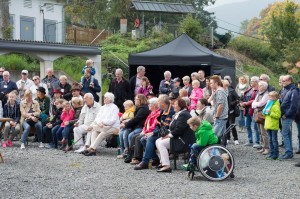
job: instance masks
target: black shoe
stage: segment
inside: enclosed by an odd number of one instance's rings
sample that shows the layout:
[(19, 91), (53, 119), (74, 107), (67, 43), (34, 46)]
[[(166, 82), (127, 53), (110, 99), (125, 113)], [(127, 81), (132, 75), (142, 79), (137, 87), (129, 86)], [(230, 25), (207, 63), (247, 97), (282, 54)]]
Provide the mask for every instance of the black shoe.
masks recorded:
[(172, 171), (172, 169), (170, 168), (163, 168), (165, 167), (162, 168), (158, 170), (157, 171), (157, 172), (164, 173), (171, 173)]
[(134, 167), (134, 170), (141, 170), (148, 169), (148, 165), (142, 162), (140, 163)]
[(79, 153), (82, 154), (84, 155), (89, 152), (89, 150), (85, 150)]
[(157, 165), (156, 167), (154, 168), (159, 169), (163, 168), (162, 164)]
[(132, 157), (129, 155), (128, 154), (124, 160), (125, 163), (130, 163), (132, 161)]
[(296, 154), (300, 154), (300, 149), (297, 149), (299, 150), (294, 153)]
[(300, 160), (299, 162), (295, 164), (296, 167), (300, 167)]
[(88, 152), (83, 155), (87, 156), (96, 156), (96, 151), (88, 151)]

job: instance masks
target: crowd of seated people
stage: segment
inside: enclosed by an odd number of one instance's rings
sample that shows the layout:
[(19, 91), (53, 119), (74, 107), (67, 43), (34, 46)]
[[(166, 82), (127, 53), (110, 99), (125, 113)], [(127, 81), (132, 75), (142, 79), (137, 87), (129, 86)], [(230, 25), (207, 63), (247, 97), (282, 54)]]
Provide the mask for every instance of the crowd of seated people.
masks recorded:
[[(177, 77), (173, 79), (170, 71), (164, 71), (164, 78), (160, 83), (157, 95), (150, 81), (146, 76), (146, 68), (142, 66), (137, 67), (137, 74), (129, 80), (124, 79), (122, 69), (116, 69), (115, 79), (111, 81), (108, 92), (104, 94), (103, 106), (99, 102), (99, 95), (101, 88), (96, 78), (92, 60), (88, 60), (82, 72), (83, 75), (79, 83), (70, 84), (66, 76), (54, 77), (52, 69), (48, 69), (46, 77), (41, 80), (39, 76), (33, 76), (31, 81), (26, 70), (22, 70), (20, 80), (16, 82), (10, 80), (9, 72), (0, 67), (0, 96), (1, 100), (0, 113), (2, 120), (2, 148), (11, 147), (19, 144), (15, 141), (20, 139), (20, 145), (22, 150), (26, 148), (29, 134), (33, 133), (40, 149), (44, 147), (76, 152), (88, 156), (95, 156), (101, 143), (105, 141), (114, 135), (118, 135), (121, 154), (117, 157), (134, 166), (134, 170), (140, 170), (147, 169), (150, 162), (158, 168), (157, 172), (171, 172), (170, 154), (185, 153), (190, 145), (190, 164), (195, 165), (195, 158), (205, 146), (218, 143), (220, 138), (228, 127), (237, 121), (237, 128), (233, 127), (226, 135), (227, 144), (239, 145), (238, 134), (246, 130), (247, 134), (246, 146), (251, 146), (259, 153), (266, 156), (266, 159), (275, 160), (279, 159), (284, 160), (292, 159), (295, 153), (300, 155), (300, 121), (299, 90), (300, 82), (295, 86), (292, 77), (288, 75), (281, 76), (279, 80), (281, 89), (277, 92), (269, 83), (270, 78), (266, 74), (251, 77), (241, 76), (237, 85), (234, 89), (231, 76), (226, 76), (222, 79), (218, 74), (206, 78), (204, 71), (200, 70), (182, 78)], [(292, 144), (291, 127), (294, 120), (297, 124), (298, 130), (298, 150), (294, 153)], [(284, 154), (279, 155), (278, 130), (282, 136)], [(231, 139), (231, 133), (233, 137), (233, 143)]]

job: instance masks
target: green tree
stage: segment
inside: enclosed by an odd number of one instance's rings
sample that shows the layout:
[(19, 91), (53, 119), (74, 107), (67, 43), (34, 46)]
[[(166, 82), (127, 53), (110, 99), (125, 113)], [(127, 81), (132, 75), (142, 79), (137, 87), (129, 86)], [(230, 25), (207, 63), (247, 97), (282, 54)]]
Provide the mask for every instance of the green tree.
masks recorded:
[(11, 38), (12, 27), (10, 26), (9, 19), (9, 1), (7, 0), (0, 0), (0, 38), (2, 38), (6, 39)]
[(203, 31), (202, 25), (198, 19), (194, 19), (189, 13), (186, 18), (179, 22), (179, 30), (181, 33), (185, 33), (189, 35), (189, 36), (195, 40), (199, 41), (199, 36)]

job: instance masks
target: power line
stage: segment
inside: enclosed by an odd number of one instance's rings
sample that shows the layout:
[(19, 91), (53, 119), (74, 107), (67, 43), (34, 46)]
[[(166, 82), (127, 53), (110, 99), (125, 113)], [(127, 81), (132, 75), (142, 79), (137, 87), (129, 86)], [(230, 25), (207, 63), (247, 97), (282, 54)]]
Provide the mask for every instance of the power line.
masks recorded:
[(218, 28), (232, 32), (237, 34), (245, 36), (251, 38), (263, 41), (270, 42), (267, 40), (265, 40), (257, 37), (251, 36), (238, 32), (232, 30), (222, 27), (218, 26)]
[(218, 18), (214, 18), (217, 20), (228, 24), (236, 27), (240, 29), (241, 27), (226, 21)]

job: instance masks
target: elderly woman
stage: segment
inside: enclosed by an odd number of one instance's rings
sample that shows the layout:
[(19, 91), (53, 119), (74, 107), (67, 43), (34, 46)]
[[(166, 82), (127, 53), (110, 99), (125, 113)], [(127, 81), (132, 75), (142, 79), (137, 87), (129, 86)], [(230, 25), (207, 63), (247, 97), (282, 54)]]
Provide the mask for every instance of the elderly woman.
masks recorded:
[[(239, 81), (238, 85), (237, 85), (235, 90), (237, 93), (239, 97), (240, 101), (243, 101), (244, 96), (244, 92), (249, 88), (248, 78), (247, 77), (243, 75), (244, 76), (239, 77)], [(243, 112), (244, 114), (244, 108), (240, 106), (239, 105), (240, 114), (238, 120), (238, 125), (241, 132), (244, 132), (245, 130), (245, 118)]]
[(174, 115), (172, 120), (170, 124), (169, 134), (156, 140), (156, 146), (159, 152), (160, 156), (161, 165), (159, 167), (161, 168), (156, 172), (173, 172), (170, 166), (169, 153), (169, 149), (171, 153), (182, 152), (188, 152), (188, 145), (195, 143), (195, 136), (193, 132), (189, 127), (187, 121), (191, 116), (187, 109), (186, 102), (180, 98), (175, 101), (174, 106), (175, 115)]
[(143, 146), (141, 142), (144, 142), (148, 137), (152, 136), (157, 123), (157, 119), (160, 114), (160, 111), (158, 105), (158, 98), (153, 98), (149, 99), (149, 110), (151, 111), (146, 120), (144, 124), (144, 127), (141, 133), (134, 136), (133, 137), (131, 142), (133, 147), (134, 147), (134, 154), (131, 162), (129, 163), (132, 164), (139, 164), (143, 156)]
[(148, 96), (152, 91), (153, 87), (150, 83), (149, 79), (148, 78), (144, 76), (143, 78), (142, 76), (141, 82), (141, 86), (138, 91), (138, 94), (142, 94), (146, 96), (147, 98)]
[(25, 143), (29, 133), (31, 127), (35, 127), (38, 139), (39, 145), (40, 148), (44, 147), (43, 143), (42, 142), (42, 126), (41, 121), (38, 120), (39, 116), (41, 112), (38, 102), (32, 99), (32, 93), (30, 90), (26, 90), (24, 94), (24, 101), (23, 99), (20, 106), (21, 118), (21, 123), (23, 127), (24, 130), (20, 142), (21, 140), (21, 149), (25, 149)]
[(91, 145), (83, 154), (86, 156), (95, 156), (96, 154), (96, 149), (102, 141), (112, 136), (113, 134), (118, 132), (120, 128), (120, 122), (119, 117), (118, 115), (119, 111), (118, 107), (114, 104), (114, 94), (107, 92), (104, 96), (104, 104), (100, 109), (95, 119), (92, 123), (90, 127), (88, 127), (88, 131), (92, 130), (91, 141)]
[(60, 90), (62, 94), (62, 96), (65, 100), (70, 101), (72, 97), (71, 89), (71, 85), (68, 82), (68, 80), (66, 76), (64, 75), (63, 75), (59, 77), (59, 82), (58, 87)]
[(207, 100), (208, 99), (202, 98), (198, 101), (197, 105), (197, 109), (196, 110), (192, 110), (190, 114), (192, 115), (190, 116), (198, 116), (201, 121), (204, 120), (208, 121), (211, 125), (212, 124), (214, 123), (213, 116), (213, 111)]
[(32, 79), (34, 83), (30, 88), (31, 92), (32, 90), (33, 99), (37, 98), (37, 90), (39, 87), (43, 87), (45, 90), (47, 97), (48, 95), (48, 89), (47, 84), (43, 83), (41, 83), (40, 78), (39, 76), (34, 76)]
[(198, 80), (200, 84), (200, 77), (199, 73), (195, 72), (194, 71), (191, 75), (191, 79), (193, 83), (194, 80)]
[(190, 108), (190, 110), (194, 110), (196, 109), (198, 100), (202, 98), (203, 97), (203, 93), (201, 88), (200, 87), (200, 82), (197, 80), (193, 80), (192, 85), (193, 89), (191, 94), (190, 97), (189, 96), (191, 102), (189, 110)]
[(37, 90), (37, 98), (35, 99), (39, 104), (41, 112), (39, 118), (42, 123), (42, 126), (45, 126), (46, 121), (49, 116), (50, 104), (50, 99), (47, 95), (46, 97), (46, 92), (44, 87), (39, 87), (39, 88), (35, 90)]
[[(126, 132), (125, 131), (124, 138), (125, 151), (127, 151), (126, 156), (124, 162), (126, 163), (130, 163), (132, 159), (133, 152), (129, 146), (131, 146), (131, 141), (133, 136), (141, 133), (144, 126), (145, 121), (150, 112), (148, 107), (147, 104), (148, 104), (147, 99), (144, 95), (140, 94), (138, 94), (135, 98), (135, 103), (136, 109), (134, 113), (134, 118), (129, 121), (124, 125), (120, 126), (127, 129), (131, 130)], [(126, 139), (127, 136), (127, 141)]]
[[(264, 108), (267, 102), (268, 98), (268, 85), (266, 82), (262, 81), (261, 80), (258, 84), (258, 93), (252, 104), (252, 108), (254, 109), (254, 113), (253, 117), (256, 118), (258, 114), (260, 114)], [(264, 154), (262, 155), (266, 155), (269, 154), (269, 140), (268, 135), (264, 127), (264, 123), (257, 123), (260, 135), (261, 141), (262, 146), (263, 144), (263, 148), (257, 152)]]
[(187, 92), (188, 98), (191, 94), (192, 90), (193, 89), (191, 84), (190, 83), (190, 77), (189, 76), (185, 76), (182, 78), (184, 86), (183, 89), (185, 89)]

